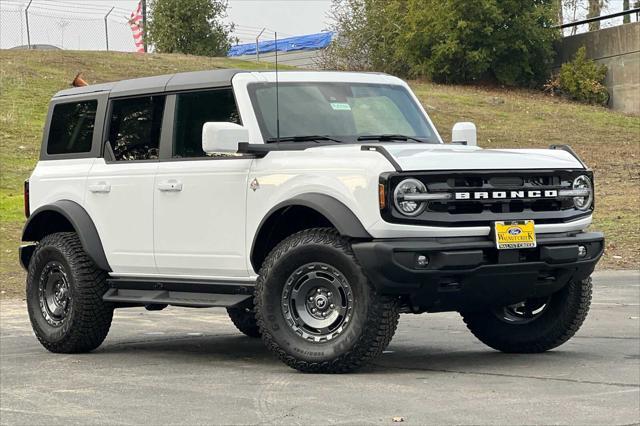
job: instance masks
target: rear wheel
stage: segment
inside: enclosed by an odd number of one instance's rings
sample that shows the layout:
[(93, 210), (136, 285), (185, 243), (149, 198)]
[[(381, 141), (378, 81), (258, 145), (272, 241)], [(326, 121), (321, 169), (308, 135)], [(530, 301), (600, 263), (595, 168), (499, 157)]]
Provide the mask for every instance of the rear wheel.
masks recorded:
[(280, 359), (293, 368), (305, 372), (340, 373), (352, 371), (371, 361), (381, 354), (391, 340), (398, 322), (398, 307), (395, 299), (379, 295), (363, 273), (352, 252), (348, 241), (332, 229), (309, 229), (293, 235), (284, 240), (269, 254), (260, 271), (255, 296), (256, 314), (264, 342)]
[(44, 237), (39, 243), (29, 264), (26, 289), (28, 312), (35, 335), (43, 346), (51, 352), (70, 353), (86, 352), (97, 348), (107, 336), (113, 315), (113, 307), (101, 299), (107, 288), (106, 273), (98, 268), (84, 251), (76, 233), (56, 233)]
[(529, 299), (513, 305), (476, 312), (470, 312), (462, 313), (463, 318), (469, 329), (477, 338), (487, 345), (497, 350), (510, 353), (537, 353), (546, 351), (559, 346), (571, 338), (583, 324), (589, 309), (592, 291), (591, 278), (585, 280), (569, 282), (563, 289), (548, 297), (543, 298)]
[(249, 337), (257, 338), (261, 336), (252, 304), (249, 305), (229, 308), (227, 308), (227, 312), (231, 320), (238, 330)]

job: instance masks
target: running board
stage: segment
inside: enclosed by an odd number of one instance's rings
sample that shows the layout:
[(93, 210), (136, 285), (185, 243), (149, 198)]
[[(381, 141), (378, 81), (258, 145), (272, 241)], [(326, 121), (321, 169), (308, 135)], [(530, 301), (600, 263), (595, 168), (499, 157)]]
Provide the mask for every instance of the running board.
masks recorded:
[(103, 297), (104, 301), (115, 303), (131, 304), (143, 306), (146, 305), (159, 305), (163, 304), (170, 305), (188, 307), (229, 307), (237, 305), (249, 299), (251, 295), (241, 295), (219, 294), (184, 292), (149, 290), (138, 290), (116, 289), (111, 288), (107, 291)]
[(243, 303), (252, 297), (255, 284), (244, 282), (230, 282), (191, 280), (149, 281), (145, 279), (119, 278), (113, 278), (107, 280), (111, 288), (104, 294), (103, 300), (123, 307), (128, 306), (169, 305), (188, 307), (231, 307)]

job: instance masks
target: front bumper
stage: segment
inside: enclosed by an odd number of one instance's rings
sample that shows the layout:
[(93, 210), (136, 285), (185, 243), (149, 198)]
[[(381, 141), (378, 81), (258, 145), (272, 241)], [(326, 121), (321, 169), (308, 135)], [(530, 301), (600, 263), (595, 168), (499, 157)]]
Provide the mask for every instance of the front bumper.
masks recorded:
[[(431, 312), (465, 310), (516, 303), (531, 297), (543, 297), (558, 291), (571, 280), (580, 280), (590, 276), (604, 249), (604, 237), (602, 233), (590, 232), (581, 233), (545, 234), (538, 235), (536, 249), (497, 250), (494, 242), (485, 237), (469, 237), (414, 239), (384, 239), (352, 244), (353, 250), (365, 273), (381, 293), (386, 294), (407, 296), (414, 310)], [(425, 256), (429, 259), (428, 265), (421, 267), (417, 265), (417, 256)], [(584, 246), (587, 251), (585, 256), (579, 257), (578, 246)]]

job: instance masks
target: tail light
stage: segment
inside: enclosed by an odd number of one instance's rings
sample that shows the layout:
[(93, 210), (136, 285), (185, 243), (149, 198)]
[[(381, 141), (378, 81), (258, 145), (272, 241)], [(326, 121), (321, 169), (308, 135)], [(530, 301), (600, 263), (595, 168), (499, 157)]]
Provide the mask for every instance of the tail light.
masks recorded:
[(30, 215), (30, 210), (29, 189), (29, 181), (27, 178), (24, 183), (24, 213), (27, 219)]

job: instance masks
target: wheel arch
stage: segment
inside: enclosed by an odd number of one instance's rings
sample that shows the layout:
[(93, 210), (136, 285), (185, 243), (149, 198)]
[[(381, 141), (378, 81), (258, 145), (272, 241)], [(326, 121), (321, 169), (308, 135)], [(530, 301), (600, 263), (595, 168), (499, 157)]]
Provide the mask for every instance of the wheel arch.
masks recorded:
[(372, 239), (356, 215), (343, 203), (329, 195), (317, 193), (310, 193), (297, 196), (275, 205), (264, 217), (260, 223), (254, 236), (250, 254), (250, 260), (254, 271), (258, 272), (262, 263), (273, 247), (284, 238), (296, 232), (313, 227), (333, 227), (343, 236), (358, 239)]
[[(75, 232), (78, 236), (84, 250), (98, 268), (110, 272), (111, 269), (107, 260), (102, 243), (97, 230), (91, 218), (84, 208), (75, 202), (68, 200), (61, 200), (40, 207), (31, 214), (24, 227), (22, 235), (22, 241), (39, 241), (45, 236), (57, 232)], [(27, 257), (20, 260), (24, 265), (28, 265), (32, 252)]]

